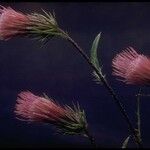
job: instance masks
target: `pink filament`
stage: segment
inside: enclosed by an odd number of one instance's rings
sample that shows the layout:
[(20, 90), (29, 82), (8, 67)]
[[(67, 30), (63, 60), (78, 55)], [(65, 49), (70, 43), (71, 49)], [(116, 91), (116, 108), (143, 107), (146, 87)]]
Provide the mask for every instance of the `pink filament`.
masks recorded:
[(21, 92), (18, 96), (15, 113), (23, 119), (31, 121), (48, 122), (58, 122), (60, 119), (61, 118), (65, 117), (65, 112), (64, 108), (60, 107), (60, 106), (55, 104), (52, 100), (47, 99), (43, 97), (40, 97), (35, 95), (30, 92)]
[(5, 40), (7, 40), (19, 34), (23, 34), (27, 31), (25, 31), (26, 27), (29, 22), (29, 20), (27, 16), (19, 12), (17, 12), (11, 8), (10, 7), (6, 8), (2, 6), (0, 6), (1, 7), (0, 10), (0, 39)]
[(129, 84), (137, 84), (141, 85), (150, 84), (150, 59), (143, 55), (139, 54), (131, 47), (129, 47), (124, 51), (119, 54), (118, 53), (114, 59), (113, 59), (112, 63), (113, 71), (113, 75), (123, 78), (121, 80), (126, 83)]

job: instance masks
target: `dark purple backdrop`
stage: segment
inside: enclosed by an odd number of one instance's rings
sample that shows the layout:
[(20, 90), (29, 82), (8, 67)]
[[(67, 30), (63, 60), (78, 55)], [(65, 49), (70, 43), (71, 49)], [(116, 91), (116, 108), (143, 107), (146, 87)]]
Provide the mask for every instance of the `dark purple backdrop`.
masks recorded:
[[(21, 91), (26, 90), (30, 90), (35, 94), (40, 95), (44, 92), (62, 104), (66, 104), (71, 105), (72, 101), (79, 101), (81, 106), (86, 112), (88, 122), (99, 147), (121, 147), (122, 142), (129, 134), (126, 123), (111, 97), (103, 86), (96, 85), (91, 74), (91, 69), (76, 51), (70, 43), (62, 39), (54, 39), (40, 49), (41, 44), (33, 40), (25, 38), (15, 38), (8, 41), (0, 41), (0, 127), (0, 147), (89, 147), (91, 146), (88, 140), (79, 136), (65, 136), (55, 134), (55, 130), (50, 125), (36, 124), (30, 124), (16, 120), (13, 112), (16, 101), (17, 94)], [(99, 47), (98, 55), (102, 62), (103, 66), (103, 71), (113, 87), (122, 99), (122, 101), (129, 115), (132, 122), (136, 125), (136, 100), (134, 96), (138, 92), (138, 87), (134, 86), (128, 86), (118, 81), (112, 76), (111, 63), (113, 57), (119, 52), (128, 46), (132, 46), (140, 52), (150, 56), (150, 7), (150, 3), (125, 2), (115, 3), (103, 3), (97, 2), (75, 3), (71, 2), (59, 3), (37, 3), (23, 2), (21, 3), (1, 3), (1, 5), (10, 6), (14, 9), (27, 13), (34, 12), (41, 12), (41, 8), (47, 11), (55, 11), (56, 16), (59, 26), (70, 34), (88, 54), (93, 40), (98, 33), (102, 31), (102, 36)], [(144, 97), (141, 104), (142, 122), (142, 134), (143, 142), (145, 147), (150, 147), (150, 100)], [(129, 143), (129, 147), (136, 147), (132, 139)], [(150, 93), (148, 88), (142, 88), (146, 93)]]

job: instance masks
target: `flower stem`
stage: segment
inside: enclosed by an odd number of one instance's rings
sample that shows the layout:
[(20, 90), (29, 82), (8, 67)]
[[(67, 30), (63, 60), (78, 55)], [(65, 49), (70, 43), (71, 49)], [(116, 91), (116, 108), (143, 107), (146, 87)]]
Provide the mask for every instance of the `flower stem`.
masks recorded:
[(60, 31), (64, 36), (78, 51), (91, 67), (97, 74), (101, 80), (103, 84), (113, 98), (120, 111), (124, 117), (128, 125), (129, 129), (131, 133), (134, 137), (135, 141), (138, 145), (139, 149), (140, 148), (142, 147), (142, 143), (140, 142), (135, 130), (123, 106), (121, 102), (116, 94), (113, 89), (107, 81), (106, 78), (104, 78), (100, 71), (99, 71), (91, 61), (90, 59), (80, 46), (65, 32), (61, 29), (59, 29)]
[(138, 128), (137, 129), (138, 133), (139, 141), (143, 141), (141, 139), (141, 120), (140, 107), (140, 100), (142, 89), (140, 88), (138, 93), (137, 96), (137, 126)]
[(97, 146), (94, 138), (90, 133), (88, 129), (86, 129), (85, 132), (85, 134), (88, 138), (91, 144), (94, 148), (97, 148)]
[(146, 97), (150, 97), (150, 94), (138, 94), (138, 96)]

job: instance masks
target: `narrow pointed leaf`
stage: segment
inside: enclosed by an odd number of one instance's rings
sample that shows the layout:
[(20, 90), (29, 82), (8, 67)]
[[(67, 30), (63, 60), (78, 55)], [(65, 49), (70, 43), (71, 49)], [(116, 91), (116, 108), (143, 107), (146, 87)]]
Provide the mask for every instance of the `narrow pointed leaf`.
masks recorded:
[[(99, 61), (97, 55), (97, 51), (99, 42), (101, 35), (101, 31), (96, 37), (93, 42), (91, 50), (91, 54), (90, 59), (91, 61), (94, 65), (99, 71), (102, 77), (103, 76), (104, 77), (101, 71), (102, 68), (101, 67), (99, 63)], [(95, 79), (93, 79), (97, 82), (95, 83), (102, 84), (100, 77), (99, 77), (95, 71), (93, 71), (92, 75), (93, 75)]]
[(130, 138), (130, 136), (128, 136), (125, 140), (122, 145), (122, 148), (127, 148), (128, 143)]
[(94, 41), (93, 42), (91, 50), (91, 61), (95, 66), (98, 70), (99, 68), (99, 63), (97, 55), (97, 50), (99, 42), (101, 35), (101, 33), (99, 33), (96, 37)]

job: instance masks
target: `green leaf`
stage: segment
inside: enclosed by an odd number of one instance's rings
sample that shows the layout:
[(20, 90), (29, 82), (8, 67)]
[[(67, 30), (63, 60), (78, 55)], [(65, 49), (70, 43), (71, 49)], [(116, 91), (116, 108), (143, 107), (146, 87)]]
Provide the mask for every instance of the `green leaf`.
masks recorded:
[[(96, 68), (98, 70), (99, 70), (100, 75), (101, 73), (101, 77), (105, 78), (104, 74), (103, 76), (101, 69), (102, 71), (102, 67), (99, 65), (99, 61), (97, 56), (97, 52), (99, 41), (101, 37), (101, 31), (95, 38), (93, 42), (91, 50), (91, 54), (90, 58), (91, 62)], [(101, 84), (102, 84), (101, 79), (98, 74), (94, 71), (93, 71), (92, 75), (94, 76), (96, 83)]]
[(127, 148), (128, 143), (130, 138), (130, 136), (128, 136), (124, 141), (122, 145), (122, 148)]
[(90, 59), (91, 57), (91, 62), (94, 64), (97, 69), (99, 69), (99, 63), (97, 55), (97, 50), (99, 42), (101, 35), (101, 31), (96, 37), (93, 42), (91, 50), (91, 55)]

